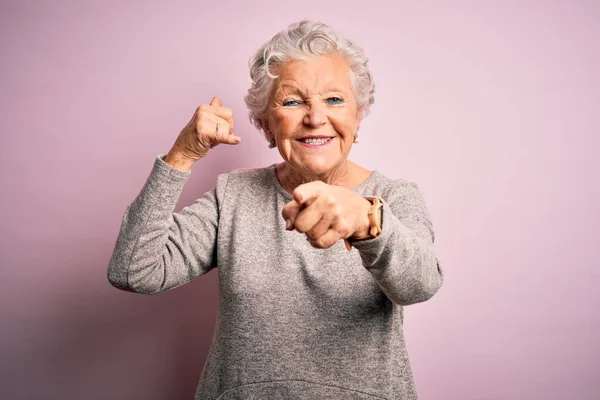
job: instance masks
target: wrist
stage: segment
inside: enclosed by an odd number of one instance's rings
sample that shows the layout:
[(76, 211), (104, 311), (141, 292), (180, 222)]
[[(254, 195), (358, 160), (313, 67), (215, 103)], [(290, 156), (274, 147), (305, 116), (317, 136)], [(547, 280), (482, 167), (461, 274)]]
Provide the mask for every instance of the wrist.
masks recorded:
[(164, 158), (164, 161), (173, 167), (179, 170), (188, 172), (191, 168), (195, 161), (185, 156), (180, 152), (175, 149), (171, 149)]
[(359, 225), (357, 229), (350, 237), (350, 239), (355, 240), (362, 240), (370, 238), (370, 222), (368, 216), (369, 209), (373, 205), (370, 201), (365, 198), (362, 198), (362, 204), (358, 215), (360, 215)]
[(360, 228), (356, 230), (354, 234), (348, 238), (344, 239), (347, 250), (352, 250), (352, 242), (356, 240), (362, 240), (376, 238), (382, 233), (382, 221), (383, 204), (380, 198), (374, 197), (365, 197), (364, 199), (368, 205), (367, 211), (360, 214), (366, 216), (367, 223), (365, 229), (364, 220), (361, 220)]

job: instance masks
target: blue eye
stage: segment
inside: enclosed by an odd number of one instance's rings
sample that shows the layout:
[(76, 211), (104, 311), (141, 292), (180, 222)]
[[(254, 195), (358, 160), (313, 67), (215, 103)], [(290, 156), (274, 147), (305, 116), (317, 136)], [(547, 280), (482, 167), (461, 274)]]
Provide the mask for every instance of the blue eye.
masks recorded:
[(338, 97), (330, 97), (332, 98), (328, 98), (327, 100), (329, 104), (342, 104), (343, 102), (343, 100)]
[(283, 102), (283, 106), (295, 106), (299, 104), (299, 102), (295, 100), (288, 100)]

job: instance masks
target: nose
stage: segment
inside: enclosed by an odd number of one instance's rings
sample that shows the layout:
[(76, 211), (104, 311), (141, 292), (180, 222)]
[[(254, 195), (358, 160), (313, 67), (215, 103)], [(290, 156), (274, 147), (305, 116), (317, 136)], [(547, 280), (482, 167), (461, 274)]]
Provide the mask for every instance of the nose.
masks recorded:
[(327, 119), (325, 112), (325, 106), (319, 102), (314, 102), (309, 107), (304, 118), (304, 122), (305, 124), (315, 128), (319, 127), (325, 124)]

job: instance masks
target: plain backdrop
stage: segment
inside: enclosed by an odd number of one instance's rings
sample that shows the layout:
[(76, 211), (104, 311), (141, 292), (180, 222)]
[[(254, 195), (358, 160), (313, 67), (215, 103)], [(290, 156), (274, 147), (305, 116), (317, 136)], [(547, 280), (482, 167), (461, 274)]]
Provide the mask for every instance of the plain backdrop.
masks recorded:
[(361, 45), (367, 52), (377, 88), (372, 113), (361, 123), (361, 142), (353, 148), (350, 159), (387, 175), (417, 182), (429, 207), (436, 235), (436, 246), (446, 277), (443, 288), (432, 300), (406, 308), (405, 331), (416, 384), (422, 400), (562, 399), (589, 400), (600, 398), (599, 232), (600, 4), (596, 1), (301, 1), (12, 1), (0, 1), (0, 268), (0, 397), (4, 399), (192, 399), (210, 344), (217, 311), (217, 270), (173, 291), (151, 296), (122, 292), (108, 285), (106, 271), (125, 208), (140, 191), (157, 155), (166, 153), (197, 107), (218, 94), (235, 113), (237, 133), (244, 138), (239, 147), (218, 147), (194, 167), (176, 210), (190, 203), (213, 185), (217, 174), (237, 168), (267, 166), (281, 159), (248, 120), (243, 98), (249, 85), (248, 59), (257, 48), (288, 24), (306, 18), (327, 22)]

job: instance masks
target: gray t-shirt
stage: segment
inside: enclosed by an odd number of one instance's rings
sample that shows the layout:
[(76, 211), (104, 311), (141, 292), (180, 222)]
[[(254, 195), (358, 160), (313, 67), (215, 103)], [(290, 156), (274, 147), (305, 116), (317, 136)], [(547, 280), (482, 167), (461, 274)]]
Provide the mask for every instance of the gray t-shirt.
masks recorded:
[(263, 399), (417, 399), (402, 328), (403, 306), (427, 300), (435, 294), (442, 284), (443, 276), (433, 245), (435, 239), (428, 211), (416, 184), (402, 179), (392, 180), (377, 171), (353, 191), (363, 196), (375, 196), (383, 199), (382, 234), (376, 238), (352, 243), (355, 248), (348, 252), (341, 240), (329, 249), (313, 248), (302, 233), (286, 230), (281, 210), (293, 197), (281, 187), (276, 177), (274, 165), (265, 168), (241, 170), (219, 175), (215, 187), (177, 214), (174, 209), (191, 171), (184, 172), (171, 167), (159, 155), (140, 193), (126, 209), (108, 270), (108, 278), (112, 285), (123, 290), (152, 294), (178, 287), (218, 266), (219, 286), (219, 306), (216, 326), (209, 354), (199, 381), (195, 398), (204, 400)]

